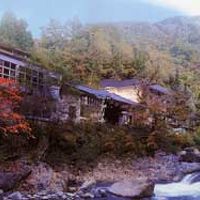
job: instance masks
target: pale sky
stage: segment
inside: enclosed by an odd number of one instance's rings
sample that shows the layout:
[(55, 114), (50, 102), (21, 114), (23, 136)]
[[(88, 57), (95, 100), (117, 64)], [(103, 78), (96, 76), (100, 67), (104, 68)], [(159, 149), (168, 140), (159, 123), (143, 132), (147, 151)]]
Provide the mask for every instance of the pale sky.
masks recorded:
[(164, 7), (169, 7), (167, 8), (175, 9), (189, 15), (200, 15), (200, 0), (147, 0), (145, 1), (155, 5), (160, 5)]
[(0, 0), (0, 18), (5, 11), (11, 11), (15, 13), (18, 17), (25, 19), (29, 25), (29, 29), (33, 32), (34, 36), (38, 37), (41, 32), (41, 27), (45, 26), (49, 21), (51, 19), (56, 19), (62, 22), (65, 22), (74, 18), (77, 17), (84, 23), (110, 22), (129, 21), (143, 21), (154, 22), (158, 21), (163, 20), (170, 17), (182, 15), (200, 15), (200, 0)]

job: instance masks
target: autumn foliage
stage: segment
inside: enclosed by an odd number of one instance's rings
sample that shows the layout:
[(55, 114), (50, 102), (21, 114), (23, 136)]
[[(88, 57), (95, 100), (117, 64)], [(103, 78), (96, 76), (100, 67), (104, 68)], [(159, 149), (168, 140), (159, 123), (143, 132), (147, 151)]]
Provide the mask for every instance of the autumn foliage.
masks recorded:
[(4, 78), (0, 78), (0, 133), (15, 133), (26, 132), (30, 132), (30, 128), (24, 117), (24, 116), (19, 113), (19, 106), (22, 99), (20, 95), (19, 87), (15, 81), (6, 79)]

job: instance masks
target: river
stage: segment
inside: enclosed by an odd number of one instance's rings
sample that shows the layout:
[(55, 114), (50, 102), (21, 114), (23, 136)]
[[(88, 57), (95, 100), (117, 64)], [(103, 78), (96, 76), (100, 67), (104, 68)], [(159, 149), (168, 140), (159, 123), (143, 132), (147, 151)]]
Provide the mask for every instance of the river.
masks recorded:
[(185, 176), (181, 181), (176, 183), (162, 184), (156, 184), (155, 187), (154, 191), (155, 197), (152, 198), (152, 200), (200, 200), (200, 172), (195, 172), (197, 173), (190, 174)]
[[(156, 184), (154, 190), (154, 197), (151, 198), (151, 200), (200, 200), (200, 172), (196, 172), (185, 176), (180, 182), (164, 184)], [(127, 198), (115, 196), (111, 194), (107, 194), (107, 197), (105, 198), (95, 198), (95, 200), (132, 200), (131, 198)], [(102, 185), (99, 185), (101, 189)], [(106, 188), (106, 185), (103, 186)]]

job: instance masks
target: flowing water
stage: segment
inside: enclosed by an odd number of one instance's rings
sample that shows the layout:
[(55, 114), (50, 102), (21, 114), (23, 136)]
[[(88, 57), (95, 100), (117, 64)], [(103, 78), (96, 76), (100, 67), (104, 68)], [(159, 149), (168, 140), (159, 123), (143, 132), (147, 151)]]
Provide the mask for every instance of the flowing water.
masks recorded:
[(161, 184), (156, 184), (155, 187), (154, 191), (155, 197), (151, 198), (154, 200), (200, 200), (200, 172), (196, 173), (195, 173), (188, 175), (186, 175), (181, 181), (177, 183)]

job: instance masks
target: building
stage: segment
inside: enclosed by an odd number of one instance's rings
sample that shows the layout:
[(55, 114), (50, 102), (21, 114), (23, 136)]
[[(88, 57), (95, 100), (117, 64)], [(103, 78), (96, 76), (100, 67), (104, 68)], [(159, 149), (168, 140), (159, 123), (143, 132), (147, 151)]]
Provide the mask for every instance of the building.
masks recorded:
[(7, 78), (19, 81), (20, 85), (22, 86), (26, 86), (26, 88), (39, 90), (44, 91), (42, 90), (46, 87), (59, 85), (59, 81), (61, 80), (61, 76), (55, 73), (50, 72), (50, 71), (45, 69), (41, 66), (33, 63), (30, 60), (30, 55), (27, 53), (18, 49), (11, 48), (0, 44), (0, 77)]
[[(133, 100), (138, 103), (140, 103), (139, 94), (141, 90), (141, 81), (140, 81), (137, 79), (116, 80), (110, 79), (105, 79), (100, 82), (100, 87), (105, 90), (123, 97), (127, 99)], [(171, 93), (170, 90), (157, 84), (152, 84), (150, 85), (149, 86), (149, 90), (153, 93), (159, 95), (168, 95)]]
[[(131, 79), (129, 80), (124, 80), (120, 81), (114, 80), (102, 80), (100, 84), (101, 89), (96, 89), (81, 85), (74, 85), (66, 84), (62, 86), (60, 94), (60, 100), (58, 104), (57, 113), (57, 118), (63, 121), (68, 121), (70, 120), (78, 123), (82, 121), (99, 122), (105, 122), (113, 124), (131, 124), (134, 120), (134, 114), (133, 109), (135, 111), (142, 108), (140, 101), (139, 94), (141, 91), (140, 84), (140, 80)], [(168, 89), (156, 84), (154, 84), (149, 86), (151, 92), (156, 95), (168, 95), (171, 93)]]
[[(75, 85), (65, 84), (60, 88), (61, 76), (58, 74), (45, 69), (41, 66), (32, 62), (28, 53), (17, 49), (8, 47), (0, 44), (0, 77), (6, 78), (18, 81), (20, 83), (20, 87), (24, 95), (22, 107), (22, 112), (29, 118), (44, 120), (72, 121), (78, 123), (83, 121), (98, 122), (105, 122), (113, 124), (130, 124), (134, 119), (132, 110), (141, 108), (139, 95), (141, 91), (140, 85), (140, 81), (135, 79), (121, 80), (116, 80), (108, 79), (100, 81), (100, 89), (96, 89), (81, 85)], [(152, 92), (158, 95), (168, 95), (171, 91), (157, 84), (154, 84), (149, 86)]]
[[(50, 118), (50, 112), (47, 112), (46, 106), (50, 101), (52, 105), (53, 100), (59, 99), (59, 92), (60, 86), (61, 76), (58, 74), (45, 69), (41, 66), (32, 62), (28, 53), (18, 49), (9, 47), (4, 45), (0, 44), (0, 77), (16, 80), (20, 85), (21, 91), (24, 93), (23, 110), (26, 116), (31, 116), (31, 117), (35, 116), (43, 118)], [(34, 105), (30, 106), (33, 101), (34, 101)], [(40, 112), (36, 112), (37, 109)]]
[(71, 120), (77, 122), (87, 121), (94, 122), (107, 122), (113, 124), (124, 124), (129, 122), (129, 118), (127, 118), (127, 111), (134, 107), (140, 106), (137, 102), (132, 101), (116, 94), (107, 91), (102, 89), (96, 89), (90, 88), (86, 86), (78, 85), (73, 86), (68, 84), (62, 86), (60, 97), (61, 96), (60, 100), (58, 104), (58, 110), (57, 117), (63, 121)]

